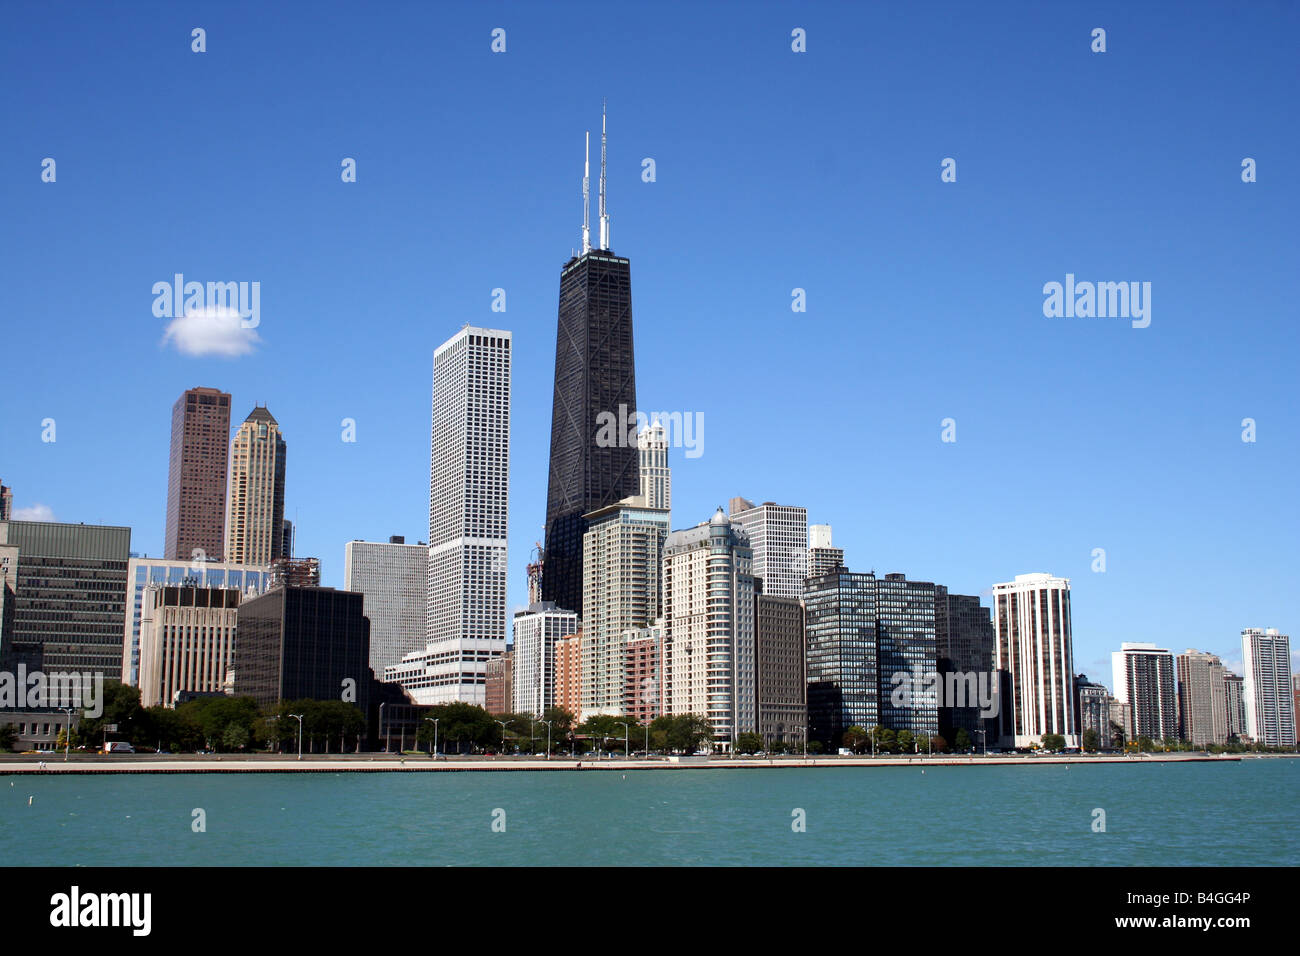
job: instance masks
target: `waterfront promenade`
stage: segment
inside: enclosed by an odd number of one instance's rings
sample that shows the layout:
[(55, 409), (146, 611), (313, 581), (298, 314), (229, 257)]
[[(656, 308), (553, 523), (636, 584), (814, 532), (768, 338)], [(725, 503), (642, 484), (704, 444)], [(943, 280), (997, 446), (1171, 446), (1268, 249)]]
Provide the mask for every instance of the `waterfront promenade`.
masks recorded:
[(486, 771), (623, 771), (634, 770), (868, 768), (909, 768), (983, 766), (1021, 767), (1047, 765), (1221, 762), (1294, 756), (1280, 755), (1226, 754), (1222, 755), (1168, 753), (1137, 755), (1052, 755), (892, 756), (726, 757), (671, 757), (607, 758), (555, 756), (550, 759), (532, 756), (439, 756), (436, 760), (425, 754), (400, 756), (395, 754), (295, 755), (99, 755), (73, 754), (66, 762), (61, 754), (19, 755), (0, 757), (0, 774), (217, 773), (459, 772)]

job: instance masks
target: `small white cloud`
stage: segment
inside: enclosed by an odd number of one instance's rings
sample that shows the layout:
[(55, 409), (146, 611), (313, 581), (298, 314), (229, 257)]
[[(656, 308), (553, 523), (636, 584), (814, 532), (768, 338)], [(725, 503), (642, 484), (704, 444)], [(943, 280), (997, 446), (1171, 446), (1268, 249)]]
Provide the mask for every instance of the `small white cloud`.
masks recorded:
[(13, 519), (23, 521), (51, 522), (55, 520), (54, 513), (49, 506), (39, 503), (32, 506), (23, 508), (14, 508), (13, 513)]
[(223, 306), (211, 306), (188, 312), (183, 316), (173, 319), (167, 327), (162, 341), (164, 345), (172, 342), (178, 351), (185, 355), (235, 357), (251, 353), (261, 340), (253, 327), (245, 327), (244, 320), (238, 310)]

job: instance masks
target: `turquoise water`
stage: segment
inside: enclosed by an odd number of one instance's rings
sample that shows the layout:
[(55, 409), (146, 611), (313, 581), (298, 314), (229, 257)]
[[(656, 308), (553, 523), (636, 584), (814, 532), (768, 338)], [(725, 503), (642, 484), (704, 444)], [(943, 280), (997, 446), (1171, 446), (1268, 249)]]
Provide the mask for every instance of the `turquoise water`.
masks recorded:
[[(1296, 865), (1300, 858), (1295, 812), (1300, 760), (1248, 759), (1237, 763), (972, 767), (884, 768), (574, 772), (362, 773), (0, 777), (0, 860), (5, 865), (801, 865)], [(206, 811), (206, 833), (191, 830), (194, 808)], [(1106, 833), (1093, 832), (1094, 807), (1106, 812)], [(791, 830), (795, 807), (806, 813), (806, 833)], [(493, 832), (493, 810), (504, 810), (505, 832)]]

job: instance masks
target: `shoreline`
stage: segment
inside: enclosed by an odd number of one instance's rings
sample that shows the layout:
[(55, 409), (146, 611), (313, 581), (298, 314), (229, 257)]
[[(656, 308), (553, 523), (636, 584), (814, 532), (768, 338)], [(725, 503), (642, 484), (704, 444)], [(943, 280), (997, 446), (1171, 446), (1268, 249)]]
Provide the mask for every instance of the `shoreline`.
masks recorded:
[(469, 758), (380, 755), (282, 756), (235, 757), (223, 756), (145, 758), (104, 756), (98, 759), (84, 756), (64, 763), (61, 757), (0, 759), (0, 775), (215, 773), (458, 772), (593, 771), (729, 769), (912, 768), (982, 766), (1014, 767), (1072, 764), (1224, 763), (1300, 756), (1295, 754), (1276, 754), (1168, 755), (1043, 756), (887, 757), (727, 758), (578, 759), (571, 757), (546, 759), (477, 757)]

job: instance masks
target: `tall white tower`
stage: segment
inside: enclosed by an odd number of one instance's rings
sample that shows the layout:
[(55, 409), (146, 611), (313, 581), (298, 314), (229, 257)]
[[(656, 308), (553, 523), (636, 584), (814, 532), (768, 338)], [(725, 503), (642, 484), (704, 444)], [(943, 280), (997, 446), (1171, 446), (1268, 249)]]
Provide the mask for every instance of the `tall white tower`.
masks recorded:
[(638, 435), (640, 486), (640, 496), (645, 499), (646, 507), (671, 511), (671, 473), (668, 462), (668, 442), (666, 429), (659, 421), (652, 423)]
[(993, 614), (996, 668), (1010, 673), (1013, 699), (1000, 702), (1004, 713), (1009, 710), (1011, 720), (1003, 719), (1003, 727), (1011, 726), (1003, 745), (1018, 747), (1041, 741), (1042, 735), (1052, 733), (1064, 736), (1067, 746), (1080, 746), (1079, 734), (1074, 721), (1074, 687), (1069, 580), (1042, 573), (1016, 575), (1013, 582), (993, 585)]
[(1243, 692), (1246, 717), (1246, 733), (1258, 742), (1271, 746), (1293, 746), (1297, 742), (1290, 656), (1289, 637), (1272, 628), (1247, 628), (1242, 631)]
[[(506, 586), (512, 333), (505, 331), (467, 326), (436, 350), (434, 360), (429, 518), (426, 650), (403, 659), (402, 676), (421, 705), (458, 701), (485, 704), (486, 658), (503, 654), (506, 648)], [(411, 663), (424, 666), (422, 674), (414, 675)]]

